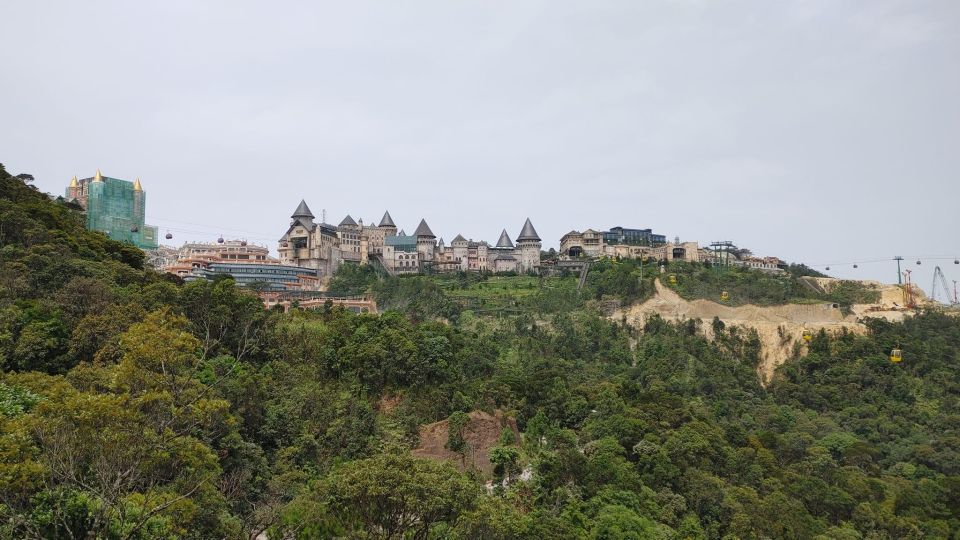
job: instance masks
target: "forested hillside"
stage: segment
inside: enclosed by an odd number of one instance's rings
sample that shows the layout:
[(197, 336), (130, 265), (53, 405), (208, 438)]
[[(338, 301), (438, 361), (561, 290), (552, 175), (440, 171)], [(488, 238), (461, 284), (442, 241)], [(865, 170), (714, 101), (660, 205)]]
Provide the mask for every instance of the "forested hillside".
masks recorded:
[[(600, 264), (580, 294), (574, 278), (380, 277), (371, 269), (345, 267), (331, 285), (341, 291), (374, 293), (384, 314), (361, 316), (330, 307), (314, 311), (266, 311), (255, 296), (229, 280), (184, 284), (145, 268), (141, 252), (84, 229), (80, 209), (50, 199), (0, 168), (0, 524), (1, 538), (353, 538), (658, 538), (663, 539), (780, 538), (885, 539), (960, 538), (960, 319), (932, 311), (896, 324), (873, 320), (868, 335), (815, 335), (808, 354), (786, 362), (766, 389), (758, 383), (759, 340), (749, 332), (711, 320), (673, 324), (653, 317), (640, 329), (603, 317), (603, 304), (632, 302), (652, 293), (652, 276), (629, 261)], [(412, 456), (421, 425), (449, 418), (449, 448), (465, 458), (471, 453), (467, 412), (495, 410), (516, 421), (521, 437), (506, 428), (490, 455), (492, 474)], [(719, 287), (778, 301), (807, 293), (739, 274), (716, 276), (701, 268), (676, 269), (688, 294), (712, 294)], [(886, 354), (899, 344), (904, 362), (892, 365)], [(703, 338), (702, 324), (712, 325), (716, 339)]]

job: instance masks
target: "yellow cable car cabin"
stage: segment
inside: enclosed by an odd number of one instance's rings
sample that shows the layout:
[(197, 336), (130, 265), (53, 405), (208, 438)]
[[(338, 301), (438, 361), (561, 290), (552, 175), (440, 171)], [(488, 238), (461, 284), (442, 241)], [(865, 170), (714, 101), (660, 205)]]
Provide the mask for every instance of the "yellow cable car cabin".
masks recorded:
[(890, 353), (890, 361), (893, 363), (900, 363), (902, 360), (902, 350), (899, 348), (893, 348)]
[(677, 278), (675, 274), (670, 274), (668, 277), (668, 282), (672, 285), (676, 285), (677, 283)]
[(809, 330), (804, 329), (802, 333), (802, 339), (807, 342), (811, 342), (813, 335), (813, 333)]
[(722, 291), (720, 296), (720, 300), (723, 302), (727, 302), (729, 299), (729, 295), (727, 291)]

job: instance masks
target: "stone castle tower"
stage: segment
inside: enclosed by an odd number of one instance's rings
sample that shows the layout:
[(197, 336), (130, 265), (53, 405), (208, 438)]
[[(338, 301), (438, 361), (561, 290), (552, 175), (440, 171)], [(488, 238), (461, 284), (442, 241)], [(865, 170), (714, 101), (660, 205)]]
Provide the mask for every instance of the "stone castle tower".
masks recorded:
[(516, 251), (519, 256), (519, 269), (522, 273), (539, 270), (540, 264), (540, 253), (542, 245), (541, 239), (538, 235), (529, 218), (527, 218), (523, 227), (516, 239)]
[(416, 238), (417, 250), (421, 257), (421, 260), (430, 261), (434, 260), (434, 253), (436, 246), (435, 242), (436, 237), (424, 219), (421, 220), (413, 235)]

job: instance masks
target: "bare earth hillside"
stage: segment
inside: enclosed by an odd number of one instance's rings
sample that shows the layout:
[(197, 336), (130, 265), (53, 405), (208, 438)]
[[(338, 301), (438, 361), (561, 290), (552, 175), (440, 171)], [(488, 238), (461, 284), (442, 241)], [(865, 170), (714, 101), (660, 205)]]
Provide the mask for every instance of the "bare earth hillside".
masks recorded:
[[(862, 282), (881, 291), (880, 303), (853, 305), (848, 315), (844, 315), (836, 304), (825, 303), (813, 304), (793, 304), (765, 307), (751, 305), (729, 306), (702, 299), (687, 301), (656, 280), (656, 295), (645, 302), (615, 311), (611, 316), (614, 320), (622, 320), (625, 316), (628, 323), (641, 328), (649, 316), (656, 314), (667, 320), (701, 319), (708, 323), (716, 316), (726, 324), (756, 329), (763, 346), (763, 359), (759, 368), (761, 380), (765, 383), (770, 379), (775, 368), (789, 358), (796, 344), (805, 345), (802, 339), (804, 329), (816, 333), (822, 328), (829, 332), (837, 332), (844, 328), (852, 332), (863, 333), (867, 327), (859, 320), (871, 317), (882, 317), (896, 322), (914, 311), (903, 308), (903, 290), (898, 286), (869, 281)], [(831, 278), (815, 278), (815, 286), (827, 291), (839, 281)], [(919, 290), (918, 302), (923, 305), (929, 302)], [(709, 336), (713, 333), (710, 325), (705, 323), (704, 330)]]
[(466, 442), (466, 449), (463, 456), (445, 447), (448, 439), (448, 419), (421, 426), (419, 430), (420, 446), (413, 451), (414, 456), (451, 461), (462, 470), (476, 468), (488, 475), (492, 473), (493, 467), (489, 457), (490, 450), (498, 445), (498, 440), (504, 427), (509, 426), (514, 432), (515, 437), (519, 440), (519, 433), (515, 419), (505, 417), (499, 410), (492, 415), (483, 411), (473, 411), (469, 413), (470, 419), (464, 428), (464, 438)]

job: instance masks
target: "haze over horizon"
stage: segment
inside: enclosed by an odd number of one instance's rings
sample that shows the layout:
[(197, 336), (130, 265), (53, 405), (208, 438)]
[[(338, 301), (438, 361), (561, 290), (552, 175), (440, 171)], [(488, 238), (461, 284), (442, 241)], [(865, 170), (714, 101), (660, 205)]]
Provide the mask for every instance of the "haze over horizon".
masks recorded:
[[(411, 232), (422, 216), (447, 241), (457, 234), (494, 242), (503, 227), (514, 238), (529, 215), (548, 250), (570, 229), (636, 227), (703, 243), (728, 239), (757, 253), (813, 265), (834, 275), (895, 281), (894, 254), (905, 255), (919, 285), (929, 292), (933, 266), (940, 263), (949, 280), (960, 279), (958, 228), (960, 97), (960, 3), (947, 1), (834, 2), (801, 1), (559, 3), (555, 2), (371, 4), (257, 3), (19, 3), (0, 6), (8, 46), (0, 48), (0, 111), (8, 128), (0, 137), (0, 160), (11, 173), (32, 173), (40, 190), (61, 194), (72, 176), (140, 177), (148, 194), (147, 222), (174, 233), (174, 243), (240, 235), (274, 249), (297, 203), (304, 198), (316, 216), (337, 224), (345, 215), (377, 221), (388, 209), (399, 227)], [(886, 259), (852, 269), (851, 262)]]

